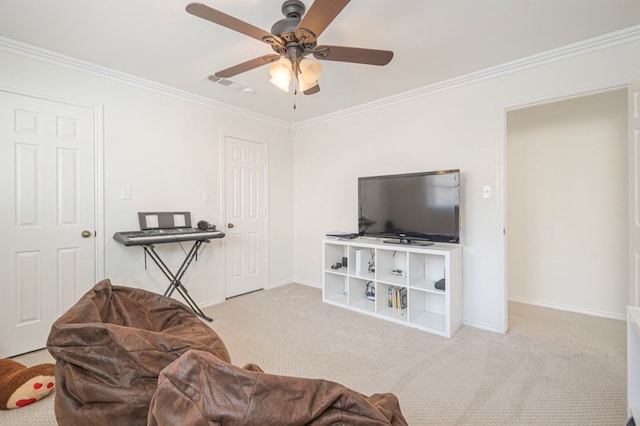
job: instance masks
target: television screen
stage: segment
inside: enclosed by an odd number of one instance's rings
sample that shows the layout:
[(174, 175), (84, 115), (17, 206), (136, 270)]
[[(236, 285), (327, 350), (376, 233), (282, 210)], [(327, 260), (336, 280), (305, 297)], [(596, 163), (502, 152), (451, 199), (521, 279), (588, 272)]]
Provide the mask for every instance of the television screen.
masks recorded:
[(408, 244), (411, 240), (460, 243), (459, 215), (460, 205), (460, 170), (445, 170), (428, 172), (384, 176), (362, 177), (358, 178), (359, 214), (359, 234), (363, 236), (395, 238)]

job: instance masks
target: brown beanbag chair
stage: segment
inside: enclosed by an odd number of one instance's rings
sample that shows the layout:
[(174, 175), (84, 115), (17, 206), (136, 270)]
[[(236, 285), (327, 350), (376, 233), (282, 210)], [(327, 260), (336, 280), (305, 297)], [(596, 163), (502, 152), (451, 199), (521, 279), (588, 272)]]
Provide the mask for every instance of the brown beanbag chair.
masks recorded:
[(108, 279), (97, 284), (53, 324), (47, 343), (48, 350), (56, 360), (55, 371), (56, 379), (55, 412), (58, 423), (64, 425), (146, 425), (149, 404), (156, 389), (159, 372), (189, 349), (197, 349), (225, 362), (231, 362), (226, 347), (215, 331), (201, 321), (189, 307), (173, 299), (140, 289), (112, 285)]
[(244, 369), (226, 363), (209, 353), (191, 350), (175, 361), (161, 372), (156, 393), (151, 402), (149, 412), (149, 426), (173, 426), (177, 425), (202, 426), (215, 424), (226, 425), (339, 425), (371, 426), (382, 425), (407, 425), (406, 421), (402, 415), (397, 398), (392, 394), (377, 394), (367, 397), (336, 383), (320, 379), (310, 379), (266, 374), (254, 365)]

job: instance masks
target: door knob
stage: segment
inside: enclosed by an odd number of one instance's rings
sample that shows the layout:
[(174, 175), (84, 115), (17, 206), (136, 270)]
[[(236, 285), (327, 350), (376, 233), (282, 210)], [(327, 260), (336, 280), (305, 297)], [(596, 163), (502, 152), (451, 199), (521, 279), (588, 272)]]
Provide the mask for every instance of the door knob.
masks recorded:
[(90, 237), (92, 233), (88, 230), (83, 230), (81, 233), (82, 238), (88, 238)]
[(234, 227), (233, 223), (228, 223), (227, 227), (229, 228), (233, 228)]

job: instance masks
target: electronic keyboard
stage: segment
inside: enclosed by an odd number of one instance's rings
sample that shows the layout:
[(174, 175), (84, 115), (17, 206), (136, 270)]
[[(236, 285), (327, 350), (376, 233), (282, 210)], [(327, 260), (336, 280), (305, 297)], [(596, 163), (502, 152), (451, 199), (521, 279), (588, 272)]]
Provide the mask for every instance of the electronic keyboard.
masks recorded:
[(222, 232), (217, 230), (203, 230), (196, 228), (172, 228), (170, 229), (157, 229), (136, 231), (116, 232), (113, 236), (114, 240), (126, 246), (146, 245), (155, 244), (189, 241), (199, 241), (222, 238), (226, 235)]

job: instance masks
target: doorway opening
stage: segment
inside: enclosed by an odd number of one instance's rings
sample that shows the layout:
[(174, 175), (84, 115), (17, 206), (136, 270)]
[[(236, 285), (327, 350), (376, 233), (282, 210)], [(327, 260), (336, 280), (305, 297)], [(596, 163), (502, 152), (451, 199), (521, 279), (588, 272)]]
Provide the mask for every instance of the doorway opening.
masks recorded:
[(508, 327), (508, 302), (512, 301), (611, 318), (624, 319), (628, 289), (628, 242), (627, 91), (626, 87), (509, 109), (505, 110), (504, 179), (504, 261), (505, 333)]

